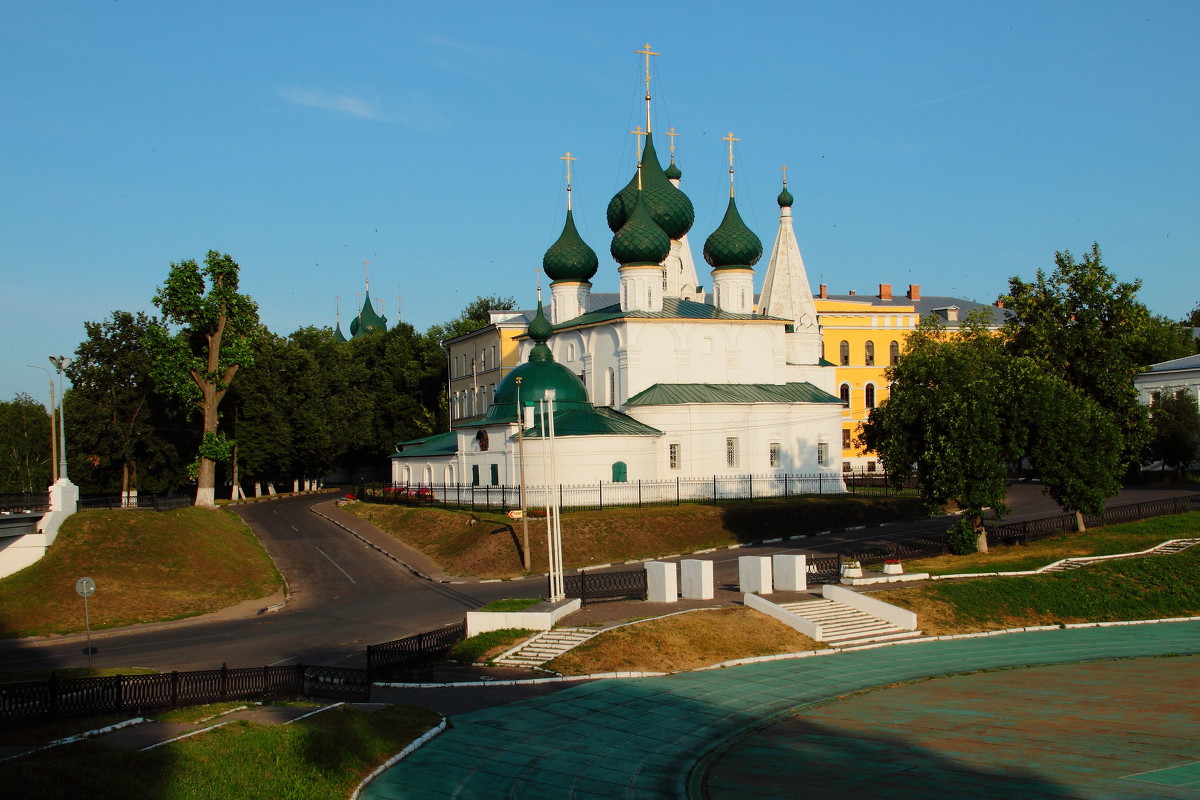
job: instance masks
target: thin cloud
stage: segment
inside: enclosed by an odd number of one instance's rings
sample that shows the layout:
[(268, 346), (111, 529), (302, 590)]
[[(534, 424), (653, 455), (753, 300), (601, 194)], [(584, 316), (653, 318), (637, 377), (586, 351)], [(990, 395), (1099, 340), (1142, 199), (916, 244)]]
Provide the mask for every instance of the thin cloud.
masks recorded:
[(905, 107), (904, 110), (909, 110), (953, 99), (1000, 86), (1011, 82), (1006, 80), (990, 84), (977, 87), (941, 97), (925, 101)]
[(298, 86), (286, 86), (280, 88), (279, 93), (284, 99), (297, 105), (331, 111), (347, 116), (376, 121), (392, 121), (383, 112), (381, 103), (376, 99)]
[(482, 45), (478, 45), (453, 39), (437, 34), (432, 34), (427, 37), (427, 41), (431, 44), (478, 58), (491, 58), (503, 55), (504, 50), (498, 48)]

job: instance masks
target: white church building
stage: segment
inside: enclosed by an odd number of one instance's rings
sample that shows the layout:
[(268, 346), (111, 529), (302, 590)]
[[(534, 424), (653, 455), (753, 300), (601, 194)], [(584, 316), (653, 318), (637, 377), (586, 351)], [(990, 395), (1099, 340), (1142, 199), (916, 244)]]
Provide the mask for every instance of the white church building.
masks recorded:
[[(647, 96), (646, 136), (632, 180), (610, 202), (606, 213), (613, 235), (609, 249), (619, 276), (619, 303), (605, 304), (590, 291), (600, 260), (578, 233), (571, 208), (569, 171), (566, 220), (561, 235), (542, 258), (551, 293), (547, 318), (539, 292), (538, 309), (521, 342), (520, 364), (500, 381), (486, 415), (451, 431), (399, 444), (391, 458), (393, 483), (411, 487), (528, 486), (532, 505), (539, 505), (538, 486), (599, 486), (609, 495), (623, 483), (679, 493), (681, 484), (739, 478), (758, 482), (754, 495), (797, 493), (805, 480), (824, 493), (843, 492), (839, 459), (843, 404), (835, 390), (835, 366), (823, 360), (815, 307), (791, 221), (792, 198), (785, 181), (778, 199), (780, 216), (760, 301), (770, 315), (755, 313), (754, 270), (763, 253), (762, 240), (743, 223), (734, 198), (732, 136), (730, 140), (730, 191), (724, 220), (705, 240), (702, 253), (710, 268), (711, 296), (702, 290), (688, 238), (695, 214), (691, 201), (679, 188), (681, 173), (673, 160), (664, 170), (655, 151)], [(546, 415), (552, 397), (552, 424)]]

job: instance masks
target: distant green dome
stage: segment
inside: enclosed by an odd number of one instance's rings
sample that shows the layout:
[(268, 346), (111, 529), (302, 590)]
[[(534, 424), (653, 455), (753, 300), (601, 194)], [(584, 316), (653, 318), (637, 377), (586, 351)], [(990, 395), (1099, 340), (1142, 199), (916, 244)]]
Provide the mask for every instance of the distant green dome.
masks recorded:
[(655, 223), (643, 200), (643, 193), (635, 191), (635, 201), (632, 212), (614, 236), (610, 248), (611, 255), (621, 266), (656, 266), (661, 264), (670, 252), (671, 242), (666, 232)]
[(674, 161), (673, 159), (664, 172), (665, 176), (669, 179), (674, 180), (679, 180), (682, 175), (681, 171)]
[(549, 349), (544, 345), (553, 334), (553, 326), (544, 315), (542, 303), (539, 297), (536, 313), (527, 330), (528, 335), (536, 344), (530, 359), (534, 360), (534, 353), (538, 353), (538, 360), (547, 360), (542, 357), (544, 350), (544, 355), (552, 359), (549, 355)]
[(563, 230), (557, 241), (548, 249), (543, 258), (543, 271), (553, 281), (589, 281), (595, 274), (598, 269), (598, 258), (594, 250), (584, 242), (575, 225), (572, 211), (568, 209)]
[(709, 236), (704, 245), (703, 254), (707, 263), (715, 269), (750, 268), (761, 258), (763, 247), (760, 239), (743, 222), (737, 210), (734, 198), (730, 197), (726, 213), (719, 227)]
[[(642, 190), (648, 210), (655, 223), (664, 230), (672, 241), (680, 239), (690, 230), (695, 218), (694, 208), (689, 198), (669, 180), (658, 159), (653, 145), (652, 136), (648, 134), (642, 156)], [(620, 230), (632, 212), (638, 191), (638, 179), (636, 173), (629, 183), (613, 197), (608, 206), (607, 213), (608, 225), (614, 233)]]
[(789, 208), (793, 205), (794, 199), (792, 195), (788, 190), (785, 184), (777, 199), (778, 205), (782, 208)]
[(386, 319), (378, 315), (375, 311), (368, 290), (365, 294), (364, 304), (357, 318), (351, 322), (350, 329), (353, 338), (359, 338), (375, 331), (386, 331)]

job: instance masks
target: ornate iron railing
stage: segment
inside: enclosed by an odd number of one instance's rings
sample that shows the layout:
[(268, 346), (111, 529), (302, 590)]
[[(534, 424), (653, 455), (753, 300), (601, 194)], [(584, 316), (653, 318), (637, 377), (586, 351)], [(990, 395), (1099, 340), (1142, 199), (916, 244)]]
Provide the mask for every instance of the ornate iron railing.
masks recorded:
[[(1149, 501), (1144, 501), (1105, 508), (1100, 514), (1084, 514), (1085, 527), (1100, 527), (1168, 515), (1200, 510), (1200, 494)], [(1023, 544), (1076, 530), (1077, 522), (1074, 514), (1065, 514), (1047, 518), (987, 526), (987, 540), (989, 545)]]
[(647, 574), (645, 568), (640, 569), (608, 572), (587, 572), (581, 569), (578, 573), (564, 575), (564, 590), (567, 597), (580, 598), (584, 604), (600, 599), (615, 599), (620, 598), (645, 599), (647, 595)]
[(807, 579), (809, 583), (836, 583), (840, 581), (842, 557), (840, 554), (830, 556), (810, 556), (806, 559)]
[(445, 654), (453, 645), (465, 637), (466, 633), (465, 622), (375, 645), (366, 648), (368, 671), (372, 677), (382, 673), (419, 664)]
[(135, 496), (109, 495), (103, 495), (80, 497), (78, 504), (78, 510), (146, 509), (158, 511), (165, 511), (188, 507), (194, 504), (194, 498), (187, 495), (156, 495), (140, 494)]

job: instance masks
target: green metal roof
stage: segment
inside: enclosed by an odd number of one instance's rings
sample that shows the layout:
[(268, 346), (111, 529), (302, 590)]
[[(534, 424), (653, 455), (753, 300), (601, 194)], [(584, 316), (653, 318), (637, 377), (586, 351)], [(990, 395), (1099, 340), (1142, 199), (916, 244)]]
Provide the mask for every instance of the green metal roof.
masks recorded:
[(386, 318), (382, 317), (375, 312), (368, 289), (367, 289), (363, 306), (357, 318), (352, 321), (350, 326), (352, 337), (356, 339), (375, 331), (386, 331)]
[(457, 452), (457, 433), (450, 431), (396, 444), (397, 452), (389, 456), (393, 458), (413, 458), (452, 455)]
[(763, 252), (763, 245), (758, 236), (746, 226), (737, 209), (734, 197), (731, 196), (723, 219), (719, 226), (707, 239), (703, 248), (703, 257), (715, 269), (749, 269), (760, 259)]
[(754, 320), (759, 321), (787, 322), (784, 319), (765, 315), (727, 312), (712, 305), (671, 297), (663, 297), (663, 310), (658, 312), (642, 311), (622, 311), (618, 303), (588, 313), (554, 326), (555, 331), (559, 331), (587, 325), (622, 319)]
[[(555, 436), (584, 436), (607, 435), (640, 436), (660, 436), (663, 432), (640, 422), (627, 415), (607, 407), (595, 407), (591, 409), (573, 409), (558, 411), (554, 414)], [(535, 414), (535, 426), (523, 432), (526, 437), (541, 437), (541, 417)]]
[(627, 406), (671, 405), (711, 403), (732, 403), (736, 404), (761, 403), (842, 403), (840, 399), (806, 382), (796, 382), (779, 385), (775, 384), (654, 384), (628, 400)]
[(598, 258), (594, 250), (584, 242), (575, 225), (572, 211), (568, 209), (563, 230), (560, 236), (547, 251), (543, 258), (543, 271), (553, 281), (589, 281), (595, 274), (598, 268)]

